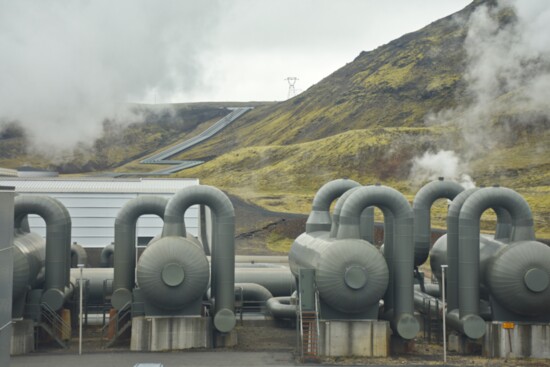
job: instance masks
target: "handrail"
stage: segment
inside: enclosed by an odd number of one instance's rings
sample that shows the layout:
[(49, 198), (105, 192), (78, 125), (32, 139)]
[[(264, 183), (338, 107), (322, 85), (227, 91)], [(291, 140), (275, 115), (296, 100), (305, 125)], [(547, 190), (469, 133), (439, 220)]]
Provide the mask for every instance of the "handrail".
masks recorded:
[[(114, 323), (114, 338), (109, 342), (113, 342), (116, 339), (121, 328), (120, 326), (126, 318), (130, 318), (131, 312), (131, 301), (128, 301), (115, 313), (112, 319), (110, 318), (108, 323), (103, 326), (101, 330), (102, 339), (105, 339), (105, 331), (109, 329)], [(126, 320), (129, 321), (131, 320)]]
[[(62, 338), (63, 332), (67, 330), (71, 331), (71, 326), (65, 322), (61, 316), (55, 311), (46, 303), (41, 303), (41, 317), (45, 319), (45, 320), (53, 330), (52, 331), (57, 335), (51, 335), (54, 337), (61, 335), (60, 341)], [(66, 347), (63, 343), (62, 345)]]

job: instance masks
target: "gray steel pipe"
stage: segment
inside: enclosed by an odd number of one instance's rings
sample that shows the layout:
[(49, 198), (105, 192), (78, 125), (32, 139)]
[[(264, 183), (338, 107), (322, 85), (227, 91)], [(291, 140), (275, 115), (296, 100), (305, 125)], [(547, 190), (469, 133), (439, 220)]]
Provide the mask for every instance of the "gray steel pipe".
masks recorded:
[(42, 295), (41, 301), (46, 304), (55, 311), (61, 308), (65, 300), (66, 287), (69, 288), (70, 255), (71, 239), (71, 218), (66, 208), (57, 200), (51, 197), (34, 195), (23, 195), (15, 197), (14, 214), (14, 228), (22, 228), (22, 223), (28, 214), (35, 214), (41, 216), (46, 224), (46, 245), (45, 268), (45, 289)]
[(75, 242), (71, 245), (71, 261), (70, 266), (73, 267), (77, 267), (78, 264), (82, 264), (87, 265), (87, 253), (83, 246), (80, 245)]
[(132, 290), (135, 286), (136, 252), (135, 246), (136, 238), (136, 223), (140, 216), (147, 214), (153, 214), (163, 218), (165, 208), (167, 204), (167, 199), (156, 196), (138, 196), (125, 204), (119, 212), (115, 221), (115, 233), (114, 240), (115, 244), (114, 261), (114, 271), (112, 303), (114, 308), (119, 310), (127, 304), (132, 301)]
[(306, 222), (306, 233), (321, 231), (330, 231), (332, 222), (330, 214), (330, 206), (333, 201), (350, 189), (361, 185), (355, 181), (347, 179), (337, 179), (324, 184), (317, 192), (314, 198), (311, 211)]
[(453, 181), (444, 181), (442, 177), (439, 180), (430, 182), (422, 187), (417, 193), (413, 202), (414, 224), (414, 236), (415, 266), (421, 266), (427, 259), (430, 251), (431, 229), (431, 219), (430, 214), (433, 203), (438, 199), (445, 198), (452, 200), (465, 189), (461, 185)]
[(458, 220), (461, 208), (468, 197), (478, 190), (480, 188), (472, 188), (462, 192), (453, 199), (448, 209), (447, 220), (447, 260), (448, 270), (446, 282), (448, 291), (447, 294), (447, 300), (448, 310), (458, 309), (458, 289), (459, 275), (458, 264), (459, 242), (459, 229)]
[(110, 267), (111, 262), (115, 252), (115, 247), (113, 243), (110, 244), (105, 246), (102, 250), (100, 256), (100, 267), (105, 268)]
[(214, 325), (219, 332), (230, 332), (236, 323), (234, 308), (235, 248), (234, 242), (235, 218), (233, 205), (227, 196), (220, 190), (214, 187), (203, 185), (198, 185), (181, 190), (175, 194), (166, 206), (162, 236), (178, 236), (185, 237), (186, 233), (183, 217), (186, 210), (192, 205), (201, 204), (209, 206), (215, 219), (215, 225), (212, 236), (212, 266), (211, 273), (212, 291), (215, 301)]
[(385, 208), (393, 214), (394, 222), (394, 235), (395, 243), (391, 245), (394, 255), (392, 264), (388, 263), (389, 271), (394, 274), (393, 283), (388, 285), (394, 292), (395, 305), (392, 324), (398, 335), (405, 339), (413, 339), (420, 329), (419, 324), (414, 315), (413, 288), (414, 255), (413, 232), (413, 212), (411, 206), (403, 195), (396, 190), (385, 186), (368, 186), (359, 189), (352, 193), (345, 203), (340, 214), (340, 224), (337, 235), (337, 239), (358, 238), (359, 234), (359, 218), (364, 209), (370, 206)]
[[(360, 234), (359, 238), (363, 239), (372, 244), (374, 244), (374, 207), (367, 207), (362, 213), (360, 217)], [(332, 222), (330, 230), (330, 238), (335, 238), (337, 234), (339, 225), (340, 213), (344, 204), (347, 199), (353, 192), (362, 186), (357, 186), (348, 190), (341, 195), (337, 201), (334, 208), (332, 218)]]
[(286, 318), (295, 319), (297, 311), (297, 305), (292, 303), (292, 296), (287, 296), (285, 297), (274, 297), (269, 299), (266, 303), (266, 307), (268, 311), (273, 317), (278, 318)]
[(461, 320), (465, 318), (479, 315), (479, 285), (480, 279), (479, 268), (480, 218), (484, 211), (493, 207), (502, 207), (510, 213), (512, 220), (511, 242), (535, 240), (532, 214), (528, 204), (519, 194), (510, 189), (498, 187), (482, 188), (471, 194), (461, 207), (459, 218), (459, 242), (460, 250), (458, 255), (459, 293), (459, 316)]

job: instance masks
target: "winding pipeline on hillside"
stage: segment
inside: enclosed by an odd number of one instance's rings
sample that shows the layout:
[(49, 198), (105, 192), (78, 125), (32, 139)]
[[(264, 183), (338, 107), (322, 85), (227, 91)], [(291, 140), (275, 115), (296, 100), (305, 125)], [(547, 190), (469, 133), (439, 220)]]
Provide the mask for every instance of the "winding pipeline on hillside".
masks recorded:
[[(205, 163), (204, 161), (198, 160), (173, 160), (167, 159), (173, 156), (191, 148), (211, 138), (254, 107), (239, 107), (237, 108), (232, 108), (232, 111), (207, 129), (199, 134), (191, 138), (177, 144), (158, 153), (140, 161), (143, 164), (157, 164), (170, 165), (170, 167), (163, 169), (147, 173), (140, 173), (140, 175), (167, 175)], [(127, 174), (122, 173), (116, 176), (135, 175), (135, 173)]]

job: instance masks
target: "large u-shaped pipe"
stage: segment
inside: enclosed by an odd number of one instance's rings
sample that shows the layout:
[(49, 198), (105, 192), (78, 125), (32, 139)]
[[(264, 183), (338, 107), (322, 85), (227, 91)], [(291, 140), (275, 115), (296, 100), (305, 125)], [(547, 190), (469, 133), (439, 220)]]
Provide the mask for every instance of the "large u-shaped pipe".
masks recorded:
[(512, 229), (510, 242), (526, 240), (535, 240), (532, 214), (528, 204), (519, 194), (510, 189), (498, 187), (482, 188), (471, 194), (466, 200), (462, 206), (459, 217), (459, 240), (458, 267), (459, 283), (458, 287), (459, 295), (459, 316), (461, 320), (479, 315), (479, 283), (480, 279), (479, 268), (480, 219), (484, 211), (490, 208), (500, 207), (504, 209), (510, 214), (512, 221)]
[(159, 196), (139, 196), (127, 202), (119, 212), (115, 221), (114, 271), (112, 303), (114, 308), (119, 310), (124, 307), (132, 301), (132, 290), (135, 286), (136, 248), (135, 250), (136, 232), (136, 224), (140, 216), (147, 214), (153, 214), (163, 218), (165, 209), (167, 204), (167, 199)]
[(215, 302), (214, 325), (219, 332), (228, 332), (232, 330), (236, 322), (234, 312), (234, 282), (235, 252), (234, 244), (235, 218), (233, 205), (227, 196), (220, 190), (210, 186), (200, 185), (187, 188), (176, 193), (167, 205), (164, 217), (165, 222), (162, 237), (175, 236), (186, 237), (186, 232), (183, 217), (186, 210), (192, 205), (201, 204), (208, 206), (213, 213), (215, 222), (212, 245), (211, 270), (211, 287)]
[[(462, 207), (468, 198), (481, 188), (473, 188), (463, 191), (455, 197), (448, 208), (447, 223), (447, 247), (446, 254), (448, 267), (446, 283), (447, 283), (447, 308), (449, 312), (447, 315), (450, 323), (456, 328), (472, 339), (476, 339), (482, 336), (485, 331), (484, 320), (480, 317), (473, 315), (460, 321), (458, 309), (459, 307), (459, 246), (459, 217)], [(495, 206), (493, 209), (497, 214), (497, 226), (495, 235), (495, 239), (502, 240), (508, 240), (511, 230), (511, 216), (505, 208)]]
[(70, 259), (71, 239), (71, 218), (65, 206), (57, 200), (51, 197), (34, 195), (20, 195), (15, 198), (14, 209), (14, 228), (21, 228), (27, 215), (32, 214), (38, 215), (43, 218), (46, 224), (46, 246), (45, 269), (45, 290), (42, 296), (41, 301), (55, 311), (61, 308), (65, 300), (65, 288), (69, 286)]
[[(374, 207), (367, 207), (362, 213), (360, 217), (360, 234), (359, 238), (367, 241), (372, 244), (374, 244)], [(348, 190), (340, 196), (338, 200), (335, 205), (332, 216), (332, 222), (330, 230), (330, 238), (336, 238), (338, 230), (340, 218), (340, 213), (344, 204), (347, 199), (353, 192), (362, 186), (357, 186)]]
[(430, 213), (432, 205), (437, 199), (445, 198), (452, 200), (465, 189), (461, 185), (453, 181), (444, 181), (442, 177), (439, 180), (430, 182), (421, 188), (417, 193), (413, 201), (414, 223), (414, 239), (415, 261), (415, 266), (420, 266), (427, 260), (430, 250), (431, 228), (431, 220)]
[(394, 274), (393, 283), (388, 285), (394, 292), (395, 305), (392, 324), (398, 335), (405, 339), (413, 339), (419, 331), (419, 325), (414, 315), (413, 288), (414, 252), (413, 239), (413, 214), (411, 206), (403, 195), (396, 190), (385, 186), (367, 186), (354, 191), (346, 200), (340, 214), (340, 223), (337, 235), (337, 239), (358, 238), (360, 232), (359, 227), (359, 218), (364, 209), (370, 206), (374, 206), (386, 209), (393, 214), (394, 222), (394, 244), (392, 244), (394, 256), (392, 264), (388, 264), (389, 271)]
[(352, 188), (361, 186), (355, 181), (348, 179), (336, 179), (325, 184), (317, 191), (312, 204), (312, 209), (306, 222), (306, 233), (310, 233), (320, 231), (330, 231), (331, 229), (332, 222), (330, 214), (330, 206), (333, 201), (342, 195), (347, 191)]

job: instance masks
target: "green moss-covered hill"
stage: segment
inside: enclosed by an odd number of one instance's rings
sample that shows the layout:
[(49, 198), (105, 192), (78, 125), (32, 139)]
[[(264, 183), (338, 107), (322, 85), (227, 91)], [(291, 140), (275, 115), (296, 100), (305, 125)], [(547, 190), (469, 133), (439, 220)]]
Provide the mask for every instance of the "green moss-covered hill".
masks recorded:
[[(218, 135), (173, 159), (205, 159), (208, 163), (174, 174), (178, 177), (199, 177), (203, 183), (214, 185), (266, 208), (278, 211), (308, 213), (315, 190), (331, 179), (349, 177), (365, 184), (378, 182), (395, 187), (412, 199), (420, 184), (411, 180), (412, 159), (430, 151), (453, 150), (459, 155), (467, 157), (468, 172), (478, 185), (500, 184), (517, 190), (528, 200), (535, 214), (536, 230), (539, 237), (550, 238), (550, 155), (547, 143), (550, 139), (550, 122), (536, 111), (524, 110), (516, 106), (488, 117), (490, 125), (502, 132), (489, 148), (483, 149), (465, 138), (459, 125), (426, 124), (426, 117), (445, 111), (456, 111), (472, 102), (464, 76), (467, 65), (467, 55), (463, 45), (468, 31), (464, 21), (477, 7), (492, 2), (477, 0), (458, 13), (435, 22), (418, 31), (406, 35), (374, 50), (360, 53), (357, 58), (294, 98), (280, 103), (256, 104), (254, 108)], [(58, 166), (72, 172), (105, 170), (128, 171), (148, 171), (155, 168), (138, 164), (140, 159), (163, 147), (200, 132), (227, 111), (215, 104), (175, 106), (177, 113), (168, 117), (151, 112), (146, 124), (142, 122), (133, 124), (134, 132), (120, 127), (118, 134), (106, 133), (89, 151)], [(12, 129), (8, 137), (0, 138), (0, 166), (12, 168), (23, 160), (36, 165), (45, 164), (37, 156), (17, 154), (17, 129)], [(528, 125), (513, 124), (523, 114), (534, 116)], [(443, 225), (444, 203), (437, 208), (438, 224)], [(513, 90), (496, 97), (506, 103), (514, 94)], [(510, 13), (499, 14), (503, 23), (511, 21)]]

